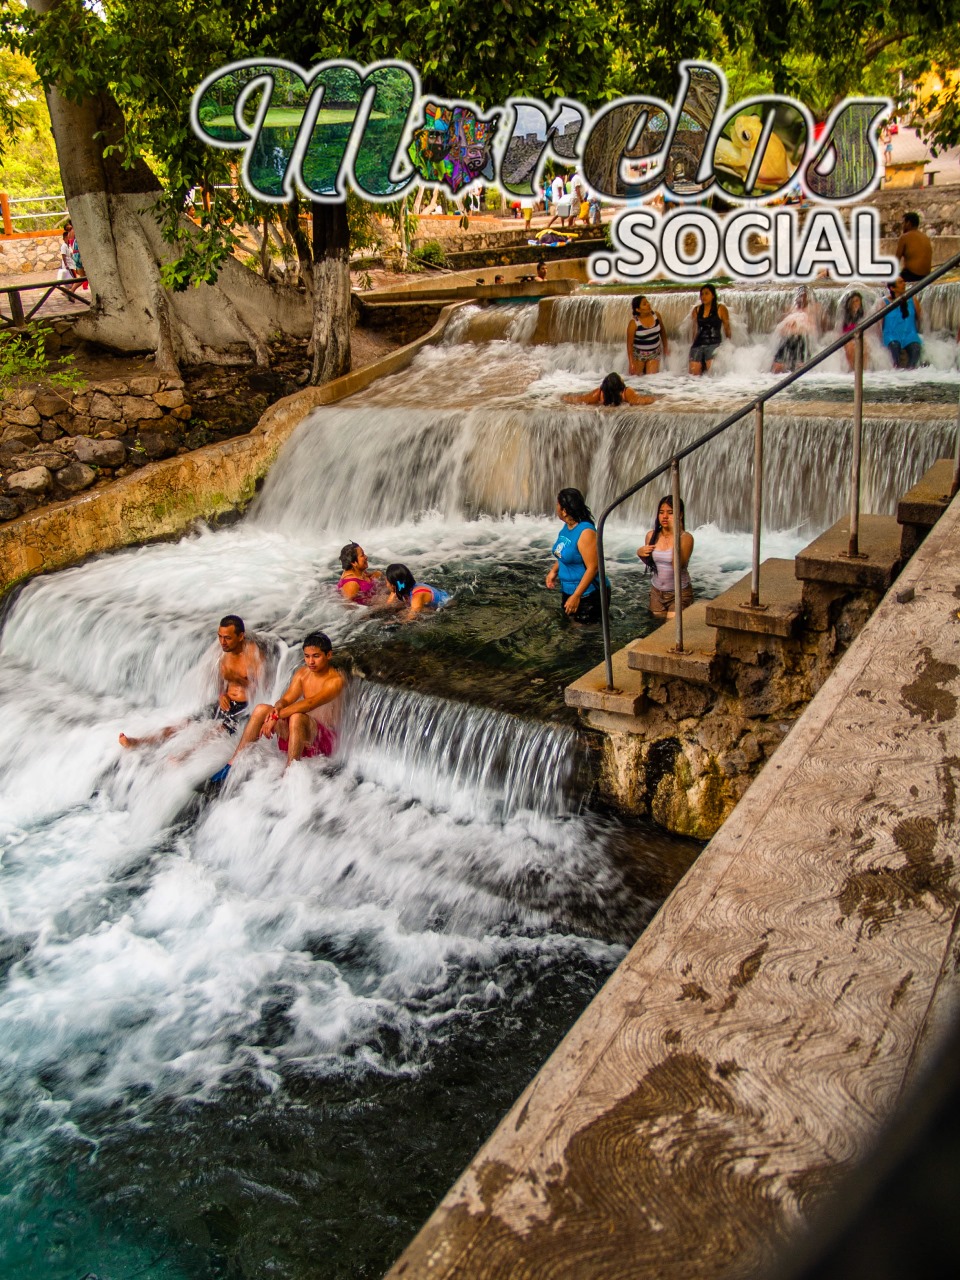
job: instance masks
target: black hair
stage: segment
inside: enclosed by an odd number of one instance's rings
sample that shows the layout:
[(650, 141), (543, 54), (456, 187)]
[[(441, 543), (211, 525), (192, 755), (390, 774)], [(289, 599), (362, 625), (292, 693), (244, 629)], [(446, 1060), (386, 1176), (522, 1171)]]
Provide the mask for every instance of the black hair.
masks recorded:
[[(887, 285), (891, 301), (895, 300), (897, 296), (896, 291), (896, 284), (901, 282), (907, 285), (902, 276)], [(901, 300), (899, 307), (901, 317), (905, 319), (909, 317), (909, 311), (908, 302)]]
[(395, 563), (388, 566), (385, 572), (385, 577), (390, 584), (399, 600), (408, 600), (415, 584), (415, 577), (408, 567), (399, 563)]
[(631, 310), (633, 315), (639, 315), (640, 307), (641, 303), (645, 300), (646, 295), (637, 295), (631, 299)]
[(920, 223), (920, 216), (918, 212), (914, 211), (909, 211), (904, 214), (903, 221), (907, 223), (915, 229), (919, 229)]
[[(673, 497), (672, 492), (664, 495), (658, 500), (651, 543), (656, 543), (662, 531), (662, 527), (660, 523), (659, 512), (662, 505), (667, 504), (673, 513)], [(680, 501), (680, 515), (681, 521), (685, 526), (685, 507), (682, 498)]]
[(853, 315), (852, 308), (854, 297), (860, 301), (860, 307), (859, 318), (864, 319), (863, 297), (861, 293), (857, 291), (853, 291), (844, 298), (843, 303), (842, 324), (854, 323), (858, 318), (858, 316)]
[(339, 557), (342, 568), (346, 572), (356, 563), (357, 553), (363, 549), (355, 542), (349, 542), (340, 550)]
[(238, 615), (231, 614), (223, 617), (220, 621), (219, 626), (224, 627), (230, 626), (234, 628), (238, 634), (245, 634), (245, 627), (243, 621)]
[(324, 633), (318, 631), (312, 632), (302, 641), (302, 648), (313, 647), (318, 648), (325, 654), (329, 655), (332, 651), (332, 644), (328, 636)]
[(586, 522), (594, 523), (594, 518), (586, 503), (584, 496), (581, 491), (575, 488), (564, 488), (557, 495), (557, 503), (563, 512), (578, 523)]
[(612, 372), (604, 377), (600, 387), (602, 403), (607, 406), (618, 406), (622, 403), (625, 386), (623, 379), (618, 373)]
[(711, 283), (708, 282), (701, 286), (700, 290), (697, 292), (701, 292), (705, 289), (710, 292), (714, 308), (718, 307), (719, 303), (718, 295), (716, 287)]

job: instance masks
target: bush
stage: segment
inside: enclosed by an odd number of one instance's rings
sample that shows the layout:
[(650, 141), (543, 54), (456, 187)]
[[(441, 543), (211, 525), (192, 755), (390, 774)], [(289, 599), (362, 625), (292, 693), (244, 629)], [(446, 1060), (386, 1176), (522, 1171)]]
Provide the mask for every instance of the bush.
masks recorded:
[(415, 255), (420, 262), (439, 267), (445, 267), (447, 263), (445, 252), (439, 241), (429, 240), (418, 248)]

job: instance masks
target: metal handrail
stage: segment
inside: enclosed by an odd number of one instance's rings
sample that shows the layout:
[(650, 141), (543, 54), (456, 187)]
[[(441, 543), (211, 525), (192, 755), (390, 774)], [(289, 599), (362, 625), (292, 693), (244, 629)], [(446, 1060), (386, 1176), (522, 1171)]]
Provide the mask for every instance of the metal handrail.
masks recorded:
[[(860, 455), (862, 420), (863, 335), (901, 305), (960, 265), (960, 254), (957, 254), (904, 292), (900, 297), (862, 320), (857, 326), (834, 341), (794, 371), (755, 397), (693, 442), (675, 453), (616, 498), (603, 510), (597, 522), (598, 575), (601, 583), (606, 581), (603, 536), (604, 526), (609, 515), (626, 500), (667, 471), (673, 472), (674, 511), (679, 512), (679, 463), (754, 411), (756, 416), (755, 486), (751, 607), (760, 609), (759, 592), (760, 515), (762, 504), (762, 453), (763, 407), (766, 402), (853, 340), (855, 344), (854, 393), (854, 453), (851, 470), (850, 542), (847, 554), (856, 559), (860, 555), (858, 541), (859, 511)], [(600, 598), (607, 690), (614, 690), (610, 632), (609, 603), (606, 591), (601, 590)], [(675, 651), (683, 652), (682, 627), (682, 607), (679, 566), (679, 538), (674, 535), (674, 545), (677, 642)], [(958, 403), (958, 434), (953, 491), (960, 489), (960, 407)]]

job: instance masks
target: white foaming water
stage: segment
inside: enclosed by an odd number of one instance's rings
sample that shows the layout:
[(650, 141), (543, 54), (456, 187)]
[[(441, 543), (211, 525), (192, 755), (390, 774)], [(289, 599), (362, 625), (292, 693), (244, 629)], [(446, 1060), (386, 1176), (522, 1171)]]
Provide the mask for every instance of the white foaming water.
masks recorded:
[[(233, 611), (267, 642), (273, 662), (261, 696), (274, 697), (290, 676), (305, 632), (325, 629), (337, 648), (383, 636), (381, 619), (336, 597), (339, 547), (357, 539), (375, 566), (399, 559), (455, 595), (449, 612), (409, 628), (411, 638), (443, 628), (504, 565), (530, 581), (522, 612), (558, 607), (541, 585), (558, 523), (551, 513), (558, 488), (579, 485), (596, 508), (719, 416), (718, 399), (757, 384), (753, 372), (722, 374), (694, 387), (674, 373), (647, 382), (675, 411), (603, 412), (563, 405), (559, 393), (597, 382), (623, 344), (535, 346), (536, 308), (510, 309), (481, 321), (467, 308), (458, 320), (462, 342), (425, 351), (411, 370), (303, 423), (273, 471), (253, 517), (230, 529), (122, 553), (28, 584), (6, 611), (0, 645), (5, 732), (0, 739), (0, 963), (0, 1071), (9, 1136), (0, 1153), (13, 1223), (31, 1198), (30, 1170), (58, 1134), (89, 1132), (91, 1152), (109, 1114), (136, 1122), (147, 1099), (208, 1099), (239, 1079), (281, 1089), (286, 1073), (417, 1072), (429, 1045), (458, 1017), (497, 1006), (508, 966), (531, 955), (544, 968), (582, 958), (612, 964), (637, 905), (616, 868), (610, 828), (577, 808), (575, 740), (568, 730), (380, 685), (354, 689), (337, 762), (303, 762), (286, 771), (273, 744), (250, 750), (212, 801), (195, 792), (232, 750), (202, 719), (216, 692), (216, 620)], [(792, 555), (840, 511), (848, 432), (843, 421), (800, 411), (770, 421), (766, 555)], [(692, 569), (699, 592), (713, 596), (745, 572), (751, 550), (743, 519), (751, 453), (747, 430), (685, 467), (685, 494), (696, 546)], [(865, 488), (882, 510), (939, 454), (948, 430), (940, 421), (900, 423), (892, 416), (869, 423)], [(627, 506), (607, 534), (607, 557), (618, 609), (632, 610), (642, 571), (636, 556), (661, 484)], [(169, 741), (134, 752), (118, 746), (119, 730), (138, 735), (178, 724)]]

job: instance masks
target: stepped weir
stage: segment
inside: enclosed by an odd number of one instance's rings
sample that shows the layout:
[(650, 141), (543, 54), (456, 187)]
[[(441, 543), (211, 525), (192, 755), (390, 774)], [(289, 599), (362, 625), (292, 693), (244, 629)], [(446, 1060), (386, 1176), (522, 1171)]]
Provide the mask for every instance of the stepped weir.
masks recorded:
[[(812, 375), (766, 418), (769, 482), (762, 521), (770, 629), (746, 633), (735, 625), (752, 556), (750, 440), (730, 431), (684, 469), (698, 607), (715, 641), (703, 671), (746, 686), (773, 650), (790, 659), (792, 687), (813, 693), (829, 646), (846, 652), (803, 716), (755, 710), (773, 736), (752, 735), (771, 764), (757, 782), (791, 797), (791, 814), (750, 810), (754, 788), (720, 830), (720, 856), (601, 802), (589, 785), (599, 737), (562, 698), (602, 656), (597, 633), (566, 628), (543, 581), (554, 540), (556, 490), (577, 484), (596, 509), (771, 381), (768, 324), (776, 291), (729, 293), (736, 340), (701, 385), (683, 373), (684, 297), (664, 301), (675, 346), (648, 410), (594, 410), (561, 401), (624, 363), (625, 299), (561, 296), (534, 305), (462, 306), (404, 369), (310, 412), (291, 435), (242, 521), (36, 577), (6, 601), (0, 636), (8, 733), (0, 744), (3, 915), (0, 920), (0, 1067), (7, 1125), (0, 1147), (6, 1273), (27, 1277), (57, 1254), (52, 1280), (82, 1272), (130, 1274), (161, 1265), (176, 1278), (205, 1275), (237, 1256), (250, 1271), (307, 1280), (323, 1257), (332, 1270), (383, 1272), (581, 1011), (613, 974), (610, 1003), (593, 1004), (394, 1274), (524, 1274), (530, 1245), (561, 1275), (569, 1257), (612, 1276), (624, 1258), (691, 1259), (681, 1239), (690, 1204), (672, 1199), (658, 1217), (654, 1164), (715, 1207), (732, 1188), (757, 1210), (734, 1235), (720, 1213), (703, 1221), (716, 1258), (759, 1249), (800, 1220), (818, 1175), (864, 1149), (901, 1081), (896, 1053), (916, 1041), (955, 887), (942, 841), (954, 838), (944, 709), (954, 693), (940, 556), (949, 553), (953, 507), (916, 548), (934, 497), (915, 488), (952, 448), (957, 377), (947, 333), (956, 301), (944, 285), (942, 327), (928, 336), (929, 365), (913, 376), (866, 361), (862, 477), (864, 504), (887, 527), (900, 511), (908, 539), (890, 552), (909, 563), (889, 593), (879, 579), (857, 588), (882, 600), (871, 622), (844, 584), (822, 579), (830, 528), (843, 518), (854, 402), (842, 356)], [(301, 636), (320, 626), (356, 677), (341, 760), (281, 772), (277, 752), (254, 748), (215, 801), (201, 791), (228, 748), (201, 735), (215, 665), (210, 619), (238, 611), (271, 651), (273, 698), (295, 665)], [(635, 554), (653, 504), (641, 494), (621, 505), (605, 531), (614, 649), (646, 644), (632, 718), (651, 712), (672, 680), (646, 608), (648, 585)], [(453, 605), (413, 627), (343, 606), (334, 591), (340, 545), (359, 540), (374, 566), (400, 559), (453, 594)], [(834, 716), (804, 728), (850, 660), (860, 661), (838, 713), (868, 739), (924, 759), (910, 801), (894, 800), (884, 756), (860, 749), (838, 800), (810, 770)], [(896, 690), (883, 684), (864, 645), (876, 634), (899, 636)], [(171, 723), (179, 736), (135, 758), (117, 746), (118, 728), (141, 734)], [(601, 1213), (588, 1176), (622, 1160), (631, 1173)], [(682, 753), (666, 747), (642, 775), (664, 796)], [(840, 946), (818, 969), (813, 924)], [(846, 1037), (842, 1072), (817, 1022)], [(848, 1093), (808, 1092), (819, 1078), (840, 1079)], [(711, 695), (712, 684), (683, 678), (690, 700)], [(238, 493), (254, 488), (233, 445)], [(822, 632), (795, 630), (820, 608)], [(846, 819), (862, 809), (864, 825), (848, 838)], [(816, 568), (798, 584), (782, 565)], [(888, 965), (879, 985), (860, 961)], [(556, 1087), (582, 1084), (567, 1107)]]

